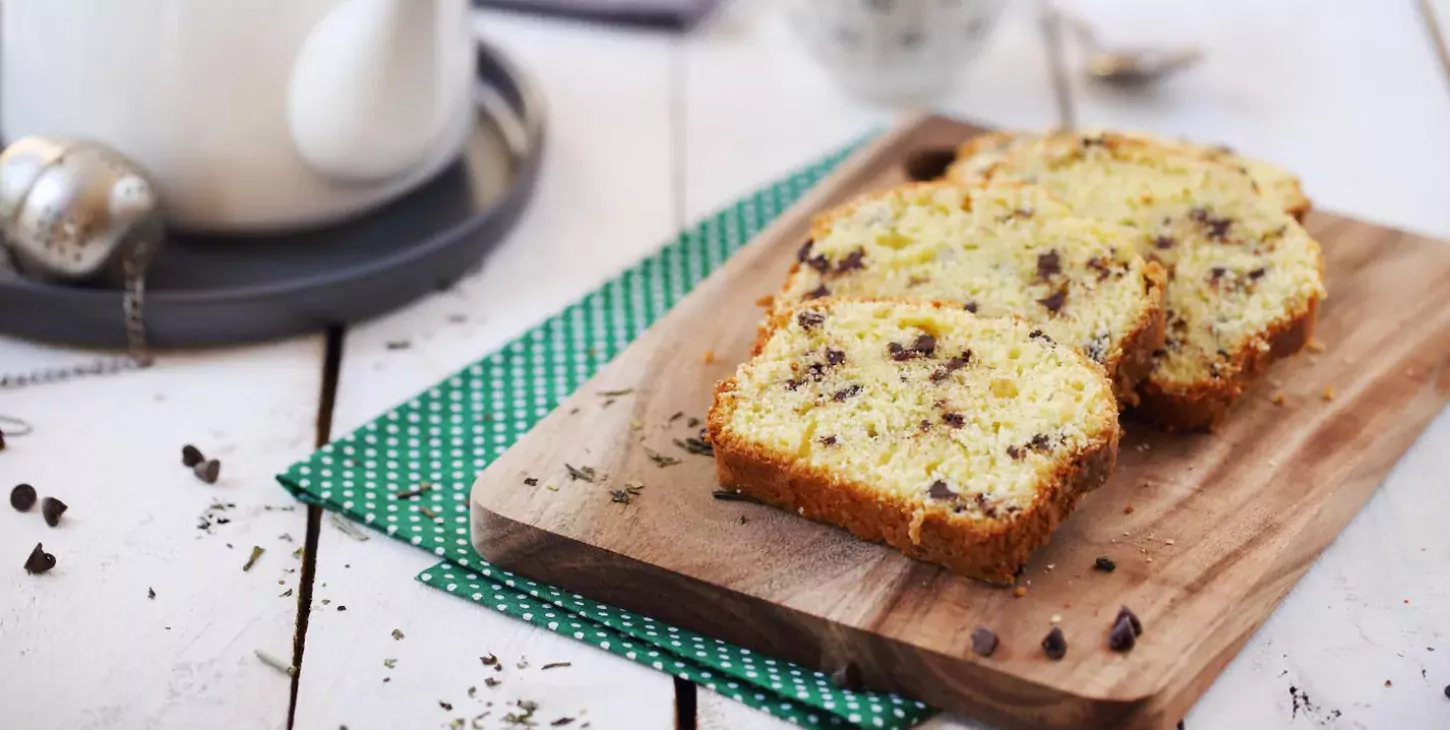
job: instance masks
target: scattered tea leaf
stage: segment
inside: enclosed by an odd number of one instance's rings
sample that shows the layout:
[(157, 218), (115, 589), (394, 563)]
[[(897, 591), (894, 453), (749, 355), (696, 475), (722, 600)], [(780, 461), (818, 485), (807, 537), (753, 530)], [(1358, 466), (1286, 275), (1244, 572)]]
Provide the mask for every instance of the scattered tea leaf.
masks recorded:
[(183, 446), (181, 452), (183, 465), (189, 468), (194, 467), (205, 460), (204, 456), (197, 447), (189, 444)]
[(395, 628), (391, 632), (391, 636), (396, 640), (401, 640), (405, 637), (404, 633), (399, 630)]
[(619, 489), (615, 490), (611, 490), (612, 503), (630, 504), (630, 492), (623, 489)]
[(265, 549), (259, 546), (254, 545), (251, 550), (250, 556), (244, 565), (242, 569), (245, 572), (249, 572), (256, 563), (265, 552)]
[(462, 730), (465, 726), (465, 722), (463, 718), (454, 718), (449, 724), (449, 730)]
[(486, 687), (492, 688), (498, 686), (502, 681), (494, 677), (488, 677), (484, 680)]
[(423, 482), (416, 488), (409, 490), (402, 490), (394, 493), (394, 497), (399, 500), (408, 499), (419, 496), (436, 488), (431, 483)]
[(723, 501), (732, 501), (747, 502), (757, 504), (763, 504), (762, 501), (752, 496), (724, 489), (713, 490), (712, 495), (715, 499)]
[(446, 711), (451, 711), (454, 709), (452, 704), (442, 700), (439, 700), (438, 703), (440, 707)]
[(467, 690), (467, 696), (470, 698), (475, 698), (477, 690), (475, 686), (470, 686)]
[(541, 667), (541, 671), (557, 668), (571, 667), (573, 663), (565, 661), (566, 662), (554, 662), (546, 664)]
[(690, 417), (687, 421), (687, 427), (692, 428), (698, 427), (701, 422), (699, 418), (694, 417)]
[(714, 456), (713, 447), (710, 443), (702, 438), (694, 437), (689, 437), (683, 440), (679, 439), (674, 439), (675, 445), (691, 454), (712, 457)]
[(603, 397), (616, 397), (630, 394), (634, 392), (634, 389), (630, 388), (623, 389), (598, 391), (597, 395)]
[(383, 664), (386, 668), (390, 669), (395, 668), (398, 660), (395, 658), (388, 658), (383, 660)]
[(436, 522), (441, 521), (441, 517), (436, 512), (426, 505), (420, 505), (418, 508), (419, 512), (428, 517)]
[(666, 422), (672, 424), (677, 420), (684, 417), (683, 411), (678, 411), (671, 416)]
[(283, 598), (291, 596), (294, 592), (292, 588), (289, 588), (278, 596)]
[(367, 541), (371, 537), (360, 529), (350, 521), (341, 517), (335, 512), (329, 512), (330, 520), (337, 529), (352, 538), (358, 541)]
[(480, 662), (485, 666), (494, 666), (498, 664), (498, 660), (495, 654), (491, 654), (480, 657)]
[(195, 475), (204, 482), (208, 484), (214, 484), (219, 480), (220, 466), (220, 462), (214, 458), (197, 464), (192, 467)]
[(577, 468), (569, 464), (565, 463), (566, 468), (572, 480), (581, 480), (590, 483), (594, 483), (598, 475), (593, 467), (583, 466)]
[(551, 722), (550, 725), (556, 727), (565, 726), (571, 724), (575, 721), (574, 717), (561, 717)]
[(262, 649), (254, 649), (254, 653), (263, 663), (272, 668), (289, 676), (296, 676), (297, 672), (297, 668), (289, 663), (282, 660)]
[(680, 459), (673, 457), (661, 454), (646, 446), (643, 447), (646, 454), (655, 464), (661, 468), (677, 465), (682, 463)]
[(539, 482), (538, 478), (534, 477), (528, 477), (523, 480), (525, 485), (532, 486), (537, 486)]
[(154, 600), (156, 597), (156, 593), (153, 588), (148, 587), (148, 599)]
[(644, 425), (643, 421), (636, 417), (631, 419), (629, 426), (631, 431), (639, 431), (643, 429)]

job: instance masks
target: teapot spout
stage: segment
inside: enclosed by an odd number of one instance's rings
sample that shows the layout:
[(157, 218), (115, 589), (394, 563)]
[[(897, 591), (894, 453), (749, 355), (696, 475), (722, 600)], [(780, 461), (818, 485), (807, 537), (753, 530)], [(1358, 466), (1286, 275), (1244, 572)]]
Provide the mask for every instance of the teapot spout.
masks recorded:
[(467, 0), (344, 0), (308, 36), (293, 65), (287, 93), (287, 118), (296, 150), (309, 166), (328, 177), (343, 182), (373, 183), (406, 174), (422, 164), (461, 104), (468, 101), (467, 55), (457, 52), (471, 45), (447, 34), (468, 34)]

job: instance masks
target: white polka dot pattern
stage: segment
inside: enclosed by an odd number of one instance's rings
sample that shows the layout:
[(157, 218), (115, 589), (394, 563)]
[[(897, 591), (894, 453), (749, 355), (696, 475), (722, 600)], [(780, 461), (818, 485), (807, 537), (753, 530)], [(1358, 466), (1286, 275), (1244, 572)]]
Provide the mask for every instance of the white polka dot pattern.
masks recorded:
[(905, 728), (933, 712), (921, 703), (886, 694), (858, 693), (838, 689), (825, 674), (771, 659), (500, 570), (477, 556), (468, 538), (468, 490), (474, 476), (846, 156), (855, 144), (762, 189), (686, 232), (656, 254), (512, 342), (289, 468), (278, 480), (302, 501), (322, 505), (445, 559), (417, 576), (420, 581), (474, 602), (682, 678), (796, 724), (808, 727)]

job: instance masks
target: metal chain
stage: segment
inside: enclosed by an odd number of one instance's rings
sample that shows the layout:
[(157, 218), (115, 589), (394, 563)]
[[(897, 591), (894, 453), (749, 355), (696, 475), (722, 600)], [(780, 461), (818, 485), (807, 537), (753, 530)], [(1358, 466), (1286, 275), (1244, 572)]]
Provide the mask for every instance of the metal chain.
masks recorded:
[(80, 377), (105, 375), (149, 367), (153, 361), (148, 351), (144, 315), (145, 274), (143, 268), (137, 264), (136, 255), (128, 255), (123, 262), (125, 285), (122, 302), (123, 318), (127, 341), (127, 355), (120, 357), (108, 357), (81, 364), (36, 370), (26, 373), (0, 376), (0, 389), (10, 389), (61, 382)]

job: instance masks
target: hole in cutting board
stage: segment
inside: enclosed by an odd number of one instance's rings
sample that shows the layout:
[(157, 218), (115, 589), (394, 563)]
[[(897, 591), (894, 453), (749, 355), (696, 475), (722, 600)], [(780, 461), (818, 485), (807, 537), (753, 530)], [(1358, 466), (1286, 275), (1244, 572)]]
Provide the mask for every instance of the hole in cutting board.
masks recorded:
[(956, 154), (953, 148), (943, 147), (919, 150), (908, 155), (904, 163), (904, 168), (909, 178), (916, 181), (925, 181), (937, 179), (943, 176), (950, 165), (955, 159)]

